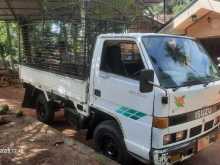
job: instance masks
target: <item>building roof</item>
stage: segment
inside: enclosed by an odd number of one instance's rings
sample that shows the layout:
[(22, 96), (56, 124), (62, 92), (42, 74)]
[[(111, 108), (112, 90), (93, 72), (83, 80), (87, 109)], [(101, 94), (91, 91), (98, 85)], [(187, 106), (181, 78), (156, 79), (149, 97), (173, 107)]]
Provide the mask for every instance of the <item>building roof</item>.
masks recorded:
[(40, 19), (42, 16), (45, 10), (45, 9), (50, 10), (54, 9), (58, 6), (61, 7), (65, 5), (66, 6), (71, 3), (72, 5), (73, 1), (71, 0), (46, 0), (48, 1), (40, 0), (0, 0), (0, 20), (17, 20), (22, 17), (24, 17), (30, 19)]
[[(38, 19), (42, 18), (44, 12), (47, 11), (53, 10), (52, 14), (57, 11), (53, 9), (73, 6), (74, 5), (81, 1), (71, 0), (0, 0), (0, 20), (17, 20), (22, 17), (23, 18), (24, 17), (30, 19)], [(137, 5), (141, 6), (143, 5), (159, 3), (163, 0), (137, 0)], [(85, 0), (86, 2), (91, 3), (101, 3), (105, 4), (103, 0)], [(79, 6), (75, 9), (79, 12)], [(63, 13), (66, 10), (62, 10)], [(56, 12), (55, 15), (57, 14)]]
[(174, 18), (163, 27), (159, 32), (164, 33), (170, 33), (185, 34), (185, 30), (189, 27), (193, 25), (196, 21), (201, 19), (203, 18), (212, 12), (220, 14), (220, 1), (218, 0), (198, 0), (196, 1), (195, 1), (186, 9)]
[(34, 17), (39, 16), (41, 12), (41, 8), (40, 1), (32, 0), (0, 0), (0, 20), (15, 20), (22, 16), (30, 17)]

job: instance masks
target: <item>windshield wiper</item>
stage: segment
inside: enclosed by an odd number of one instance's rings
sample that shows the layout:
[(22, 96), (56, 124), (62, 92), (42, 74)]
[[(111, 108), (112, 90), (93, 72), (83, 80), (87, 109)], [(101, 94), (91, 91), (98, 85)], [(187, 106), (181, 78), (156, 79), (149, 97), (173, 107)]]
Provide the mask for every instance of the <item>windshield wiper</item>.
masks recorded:
[(205, 76), (203, 81), (206, 87), (209, 83), (216, 81), (220, 80), (220, 79), (210, 75), (207, 75), (206, 78)]
[(212, 76), (207, 75), (207, 77), (206, 78), (201, 76), (202, 74), (198, 71), (192, 67), (192, 66), (187, 63), (186, 66), (187, 66), (195, 73), (200, 75), (200, 78), (205, 78), (205, 80), (198, 80), (200, 79), (189, 81), (189, 86), (190, 85), (191, 85), (190, 83), (192, 83), (192, 85), (193, 85), (200, 84), (204, 84), (205, 88), (210, 82), (214, 81), (215, 78)]
[(184, 86), (188, 85), (186, 86), (190, 86), (200, 84), (204, 84), (205, 82), (197, 79), (196, 80), (192, 80), (184, 82), (182, 85)]
[(191, 86), (200, 84), (204, 84), (204, 82), (200, 80), (196, 79), (194, 80), (186, 81), (181, 84), (182, 85), (177, 86), (174, 88), (172, 89), (175, 91), (180, 88), (183, 87), (187, 86)]

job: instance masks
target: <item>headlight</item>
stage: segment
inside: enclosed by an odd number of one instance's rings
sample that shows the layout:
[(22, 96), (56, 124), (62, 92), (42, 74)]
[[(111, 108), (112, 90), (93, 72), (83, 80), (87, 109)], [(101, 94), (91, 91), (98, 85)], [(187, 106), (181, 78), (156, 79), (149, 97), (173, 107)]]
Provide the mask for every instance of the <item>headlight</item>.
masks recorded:
[(176, 142), (186, 139), (187, 134), (187, 130), (183, 130), (185, 131), (175, 132), (177, 133), (168, 134), (163, 137), (163, 144), (165, 145)]
[(163, 141), (164, 145), (172, 143), (172, 135), (170, 134), (166, 135), (165, 135), (163, 139)]
[(186, 135), (185, 131), (180, 131), (182, 132), (177, 132), (176, 135), (176, 141), (179, 141), (185, 139), (186, 138), (185, 134)]

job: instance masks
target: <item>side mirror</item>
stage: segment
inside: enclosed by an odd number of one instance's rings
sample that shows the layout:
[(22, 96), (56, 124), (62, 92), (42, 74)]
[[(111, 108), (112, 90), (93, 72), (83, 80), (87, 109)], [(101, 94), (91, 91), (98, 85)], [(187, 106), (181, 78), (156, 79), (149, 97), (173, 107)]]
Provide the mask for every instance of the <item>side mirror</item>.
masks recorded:
[(153, 91), (153, 88), (154, 84), (153, 86), (154, 78), (154, 71), (152, 70), (143, 70), (142, 72), (141, 70), (140, 79), (140, 92), (145, 93)]

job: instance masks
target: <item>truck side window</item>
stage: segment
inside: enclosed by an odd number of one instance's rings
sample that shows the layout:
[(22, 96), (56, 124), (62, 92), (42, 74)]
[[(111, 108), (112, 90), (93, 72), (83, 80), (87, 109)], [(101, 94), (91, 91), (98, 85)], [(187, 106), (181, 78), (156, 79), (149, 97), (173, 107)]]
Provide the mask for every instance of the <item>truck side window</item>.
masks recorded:
[(106, 41), (104, 44), (103, 48), (101, 64), (100, 69), (101, 70), (105, 72), (111, 73), (134, 79), (138, 79), (140, 74), (140, 71), (145, 68), (144, 67), (140, 54), (139, 50), (135, 42), (129, 41)]

